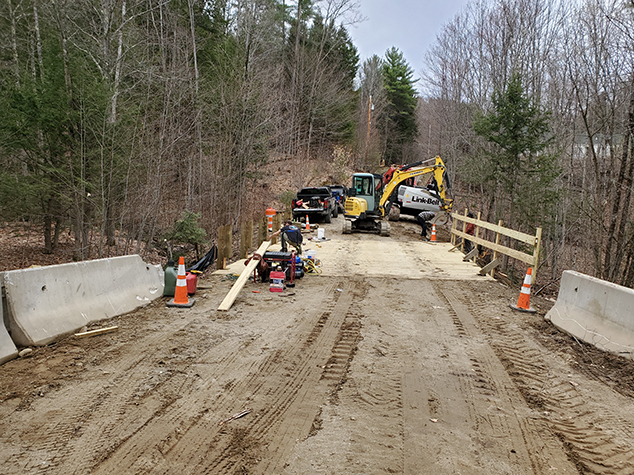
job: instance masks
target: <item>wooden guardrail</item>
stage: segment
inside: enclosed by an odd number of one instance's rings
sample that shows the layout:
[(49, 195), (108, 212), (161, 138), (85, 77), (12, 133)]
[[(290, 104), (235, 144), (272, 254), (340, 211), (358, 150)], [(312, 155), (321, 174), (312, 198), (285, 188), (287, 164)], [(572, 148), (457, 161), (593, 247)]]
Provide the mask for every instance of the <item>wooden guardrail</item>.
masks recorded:
[[(452, 244), (456, 245), (456, 237), (471, 241), (475, 245), (481, 245), (489, 249), (493, 250), (493, 258), (491, 262), (481, 270), (481, 274), (491, 272), (491, 276), (494, 276), (495, 267), (499, 265), (501, 261), (498, 257), (498, 253), (508, 256), (528, 264), (533, 268), (532, 273), (532, 285), (535, 281), (537, 270), (541, 242), (542, 228), (537, 228), (535, 235), (531, 235), (508, 228), (502, 226), (503, 222), (501, 219), (497, 225), (479, 219), (480, 213), (477, 218), (471, 218), (467, 216), (467, 210), (465, 210), (465, 214), (461, 215), (456, 213), (451, 214), (453, 221), (451, 235)], [(525, 244), (532, 250), (532, 254), (513, 249), (500, 244), (500, 236), (505, 236)], [(486, 229), (495, 233), (494, 242), (490, 241), (480, 236), (481, 229)], [(475, 225), (475, 235), (466, 234), (466, 223), (471, 223)], [(464, 259), (468, 259), (475, 256), (477, 252), (476, 246)], [(458, 222), (462, 222), (462, 230), (458, 230)]]

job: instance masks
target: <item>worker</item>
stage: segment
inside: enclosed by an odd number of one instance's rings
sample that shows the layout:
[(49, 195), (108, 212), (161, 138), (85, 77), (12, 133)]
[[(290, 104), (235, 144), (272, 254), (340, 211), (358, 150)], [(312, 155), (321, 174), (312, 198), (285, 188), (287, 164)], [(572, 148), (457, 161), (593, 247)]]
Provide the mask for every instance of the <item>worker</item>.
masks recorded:
[[(473, 235), (475, 235), (475, 224), (471, 223), (467, 223), (465, 230), (466, 234)], [(470, 240), (465, 240), (464, 243), (464, 252), (468, 254), (472, 250), (473, 244)], [(470, 218), (474, 218), (475, 216), (470, 212), (466, 215)]]
[(417, 220), (421, 227), (421, 236), (424, 241), (428, 240), (427, 236), (427, 232), (430, 227), (429, 222), (437, 215), (431, 211), (421, 211), (417, 216)]
[(289, 220), (287, 220), (282, 228), (278, 231), (272, 234), (271, 238), (281, 235), (281, 252), (287, 252), (287, 243), (291, 245), (297, 249), (297, 254), (302, 254), (301, 246), (303, 241), (303, 237), (300, 229)]
[(427, 189), (432, 196), (440, 200), (441, 200), (441, 198), (439, 194), (439, 189), (438, 184), (434, 176), (433, 178), (433, 175), (427, 185)]

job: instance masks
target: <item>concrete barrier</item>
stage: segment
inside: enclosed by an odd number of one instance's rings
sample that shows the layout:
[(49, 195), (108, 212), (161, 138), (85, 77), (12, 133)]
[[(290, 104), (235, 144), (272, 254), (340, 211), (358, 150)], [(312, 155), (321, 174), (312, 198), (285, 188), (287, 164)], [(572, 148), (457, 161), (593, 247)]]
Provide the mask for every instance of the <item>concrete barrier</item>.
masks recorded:
[(2, 287), (1, 283), (2, 281), (2, 273), (0, 273), (0, 364), (16, 357), (18, 353), (15, 345), (8, 333), (7, 328), (8, 317), (5, 319), (3, 308)]
[(545, 318), (559, 328), (584, 341), (604, 350), (619, 354), (629, 358), (634, 358), (634, 290), (614, 284), (573, 271), (565, 271), (562, 276), (558, 298), (556, 303), (547, 314)]
[(163, 272), (160, 267), (146, 264), (138, 255), (111, 258), (5, 272), (4, 282), (9, 320), (9, 331), (14, 342), (19, 346), (45, 345), (63, 336), (77, 331), (86, 324), (129, 312), (161, 296), (163, 292)]

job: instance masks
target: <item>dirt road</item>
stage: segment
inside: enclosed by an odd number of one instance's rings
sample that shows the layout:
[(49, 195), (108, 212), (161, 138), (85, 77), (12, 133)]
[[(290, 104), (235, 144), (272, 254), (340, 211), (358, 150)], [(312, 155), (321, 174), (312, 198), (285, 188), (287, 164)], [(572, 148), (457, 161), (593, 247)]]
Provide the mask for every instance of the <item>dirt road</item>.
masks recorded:
[(383, 474), (449, 474), (634, 473), (634, 406), (630, 362), (606, 358), (560, 334), (542, 321), (549, 302), (533, 299), (539, 315), (514, 314), (508, 306), (519, 294), (486, 277), (475, 277), (476, 269), (448, 251), (449, 246), (418, 242), (413, 222), (394, 223), (391, 239), (366, 234), (340, 235), (341, 217), (325, 228), (329, 241), (307, 246), (317, 250), (324, 274), (306, 277), (282, 295), (270, 293), (264, 285), (248, 283), (229, 313), (215, 310), (233, 283), (218, 273), (203, 279), (193, 309), (167, 309), (161, 300), (144, 309), (102, 324), (118, 324), (120, 332), (84, 339), (70, 338), (0, 367), (0, 474)]

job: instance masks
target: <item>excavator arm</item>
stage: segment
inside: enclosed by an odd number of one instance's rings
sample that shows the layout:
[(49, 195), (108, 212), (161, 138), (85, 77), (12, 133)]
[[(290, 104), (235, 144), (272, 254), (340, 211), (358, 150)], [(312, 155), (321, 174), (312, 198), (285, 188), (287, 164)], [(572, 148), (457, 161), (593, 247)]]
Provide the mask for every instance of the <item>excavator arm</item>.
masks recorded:
[(389, 210), (389, 205), (386, 210), (386, 205), (397, 188), (401, 184), (408, 179), (433, 172), (435, 181), (438, 188), (437, 193), (442, 203), (442, 209), (448, 212), (452, 209), (453, 200), (447, 197), (448, 187), (449, 183), (446, 177), (446, 169), (441, 158), (437, 156), (433, 165), (423, 166), (423, 161), (404, 166), (393, 172), (391, 179), (385, 186), (379, 204), (379, 209), (383, 217)]

